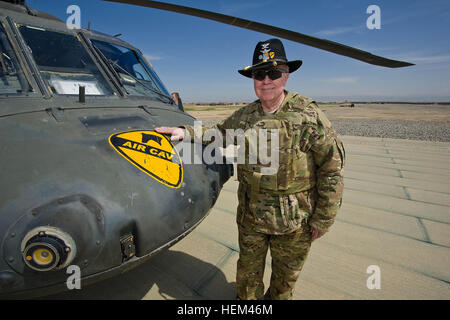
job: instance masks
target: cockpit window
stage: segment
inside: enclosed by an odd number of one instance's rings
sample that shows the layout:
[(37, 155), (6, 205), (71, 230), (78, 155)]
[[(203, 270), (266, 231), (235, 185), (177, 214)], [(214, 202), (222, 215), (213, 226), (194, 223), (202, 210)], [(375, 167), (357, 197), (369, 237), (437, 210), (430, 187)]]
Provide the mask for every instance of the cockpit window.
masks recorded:
[(4, 95), (25, 94), (28, 92), (33, 91), (25, 76), (21, 68), (10, 42), (2, 25), (0, 23), (0, 95)]
[(55, 94), (64, 95), (75, 95), (79, 93), (79, 86), (85, 86), (85, 95), (112, 95), (113, 91), (91, 58), (86, 50), (76, 36), (29, 26), (21, 25), (19, 29), (34, 58), (42, 76)]
[(165, 87), (157, 75), (138, 52), (123, 46), (103, 41), (91, 39), (91, 42), (105, 57), (118, 75), (124, 87), (129, 95), (146, 96), (150, 96), (162, 98), (168, 102), (170, 101), (170, 95)]

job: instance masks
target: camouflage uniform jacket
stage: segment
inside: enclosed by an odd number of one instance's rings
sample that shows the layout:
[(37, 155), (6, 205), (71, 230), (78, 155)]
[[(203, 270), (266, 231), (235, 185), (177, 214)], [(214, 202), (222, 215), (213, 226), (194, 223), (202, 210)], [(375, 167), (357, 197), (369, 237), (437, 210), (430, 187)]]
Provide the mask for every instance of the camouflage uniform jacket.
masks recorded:
[[(237, 220), (239, 224), (267, 234), (286, 234), (296, 230), (307, 223), (316, 229), (326, 232), (332, 224), (342, 201), (343, 189), (343, 170), (345, 159), (345, 152), (342, 144), (326, 116), (312, 99), (285, 91), (286, 95), (281, 107), (271, 115), (263, 112), (261, 104), (258, 100), (243, 107), (212, 128), (202, 127), (201, 133), (190, 126), (184, 127), (193, 139), (200, 139), (207, 129), (218, 129), (225, 137), (227, 129), (241, 129), (245, 131), (255, 128), (258, 133), (263, 129), (269, 130), (278, 129), (279, 135), (279, 166), (276, 174), (262, 174), (261, 169), (268, 166), (258, 163), (248, 165), (248, 155), (245, 164), (238, 163), (238, 175), (239, 185), (238, 196), (239, 202)], [(247, 134), (245, 144), (249, 145)]]

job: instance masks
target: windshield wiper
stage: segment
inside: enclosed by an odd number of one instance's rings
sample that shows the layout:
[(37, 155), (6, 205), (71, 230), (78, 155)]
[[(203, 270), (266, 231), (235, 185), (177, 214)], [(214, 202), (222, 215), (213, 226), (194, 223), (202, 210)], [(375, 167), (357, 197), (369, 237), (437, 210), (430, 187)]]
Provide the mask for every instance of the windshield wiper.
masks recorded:
[(130, 94), (129, 93), (126, 89), (120, 76), (117, 72), (114, 67), (110, 62), (110, 60), (106, 58), (106, 57), (101, 50), (94, 45), (92, 43), (92, 45), (94, 49), (100, 57), (110, 71), (113, 75), (124, 90), (125, 90), (126, 94)]
[[(172, 97), (164, 94), (160, 92), (149, 87), (139, 79), (134, 76), (129, 72), (118, 64), (117, 62), (107, 58), (99, 48), (93, 44), (92, 45), (94, 49), (98, 54), (119, 83), (123, 88), (128, 95), (129, 93), (124, 85), (123, 81), (121, 77), (115, 68), (117, 67), (119, 70), (124, 72), (140, 84), (145, 88), (159, 95), (168, 99), (169, 99), (170, 103), (172, 104), (176, 104)], [(163, 102), (167, 102), (160, 98), (159, 100)]]
[[(144, 87), (149, 90), (165, 98), (168, 98), (171, 103), (174, 103), (174, 101), (172, 97), (164, 94), (154, 89), (147, 86), (142, 80), (137, 78), (128, 71), (122, 67), (116, 62), (110, 59), (108, 59), (108, 61), (113, 67), (117, 67), (121, 71), (125, 73), (129, 76), (135, 80)], [(164, 102), (166, 102), (161, 99), (160, 100)]]
[(10, 75), (10, 74), (6, 66), (3, 56), (4, 54), (6, 57), (8, 56), (1, 51), (0, 52), (0, 62), (3, 74), (7, 76)]
[[(1, 57), (2, 71), (4, 72), (4, 76), (17, 76), (19, 82), (22, 88), (23, 92), (32, 92), (32, 88), (27, 80), (24, 75), (23, 70), (17, 69), (15, 65), (18, 65), (18, 63), (14, 63), (11, 60), (12, 56), (15, 60), (14, 62), (18, 62), (17, 61), (14, 55), (14, 52), (7, 39), (5, 34), (0, 30), (0, 53)], [(13, 73), (9, 72), (8, 68), (3, 58), (3, 56), (7, 58), (11, 64), (14, 72)]]

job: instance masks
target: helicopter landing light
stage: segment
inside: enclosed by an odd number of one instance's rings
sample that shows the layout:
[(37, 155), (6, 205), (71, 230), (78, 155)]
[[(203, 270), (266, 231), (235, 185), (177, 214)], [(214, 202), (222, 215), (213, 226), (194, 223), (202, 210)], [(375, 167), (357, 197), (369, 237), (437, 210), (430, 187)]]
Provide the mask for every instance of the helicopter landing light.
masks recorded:
[(45, 227), (39, 227), (32, 230), (25, 236), (22, 242), (22, 254), (25, 264), (30, 268), (36, 271), (48, 271), (61, 269), (69, 265), (75, 256), (76, 252), (75, 244), (72, 238), (67, 234), (56, 228), (47, 226)]
[(23, 254), (25, 258), (26, 265), (34, 270), (39, 271), (49, 271), (54, 269), (59, 263), (61, 259), (57, 249), (52, 244), (48, 243), (44, 240), (45, 242), (32, 243), (28, 246)]

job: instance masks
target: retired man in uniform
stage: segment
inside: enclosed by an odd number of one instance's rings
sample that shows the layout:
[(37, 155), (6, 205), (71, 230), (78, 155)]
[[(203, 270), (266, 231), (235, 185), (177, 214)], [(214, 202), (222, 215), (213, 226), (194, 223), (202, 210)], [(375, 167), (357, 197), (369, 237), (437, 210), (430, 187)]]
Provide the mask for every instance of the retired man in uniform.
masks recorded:
[[(279, 168), (274, 174), (263, 174), (265, 166), (260, 164), (238, 163), (238, 178), (239, 182), (237, 218), (240, 251), (237, 267), (237, 299), (292, 299), (294, 288), (311, 246), (311, 242), (325, 234), (333, 223), (341, 204), (343, 192), (343, 172), (345, 153), (342, 143), (333, 129), (329, 120), (312, 99), (285, 90), (285, 86), (290, 74), (296, 71), (302, 64), (302, 60), (288, 61), (281, 41), (277, 39), (269, 39), (258, 43), (254, 52), (252, 65), (237, 71), (242, 75), (253, 79), (255, 94), (259, 99), (234, 112), (230, 117), (213, 127), (218, 130), (225, 136), (227, 129), (257, 129), (278, 130), (279, 142)], [(156, 131), (172, 135), (171, 140), (181, 140), (188, 134), (192, 139), (204, 133), (208, 128), (204, 127), (199, 132), (190, 126), (177, 128), (171, 127), (157, 127)], [(264, 293), (263, 277), (267, 252), (270, 247), (272, 262), (272, 273), (268, 290)]]

